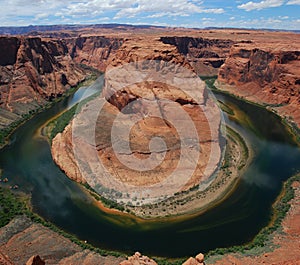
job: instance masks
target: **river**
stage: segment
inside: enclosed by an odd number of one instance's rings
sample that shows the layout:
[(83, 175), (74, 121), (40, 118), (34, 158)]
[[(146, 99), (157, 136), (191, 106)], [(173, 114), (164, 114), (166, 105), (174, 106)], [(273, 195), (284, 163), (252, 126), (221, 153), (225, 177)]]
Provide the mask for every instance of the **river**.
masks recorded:
[[(226, 117), (226, 122), (237, 130), (251, 145), (255, 153), (255, 158), (241, 178), (238, 186), (231, 196), (218, 206), (201, 215), (177, 222), (164, 221), (140, 222), (133, 217), (109, 214), (102, 211), (95, 206), (79, 185), (68, 179), (52, 161), (49, 143), (43, 138), (37, 136), (37, 132), (46, 121), (77, 102), (86, 88), (81, 88), (72, 96), (57, 103), (51, 108), (37, 115), (18, 128), (12, 136), (11, 143), (0, 151), (0, 165), (3, 170), (3, 176), (9, 179), (8, 185), (18, 184), (21, 190), (31, 194), (33, 210), (45, 219), (50, 221), (62, 229), (100, 248), (131, 253), (140, 250), (143, 254), (159, 256), (175, 257), (192, 256), (199, 252), (204, 252), (219, 247), (225, 247), (248, 242), (258, 233), (260, 229), (268, 224), (271, 214), (271, 207), (282, 188), (282, 183), (300, 170), (300, 152), (288, 130), (282, 123), (280, 118), (272, 113), (260, 107), (243, 102), (227, 95), (218, 93), (216, 97), (236, 112), (239, 118)], [(101, 89), (100, 85), (94, 85), (92, 91)]]

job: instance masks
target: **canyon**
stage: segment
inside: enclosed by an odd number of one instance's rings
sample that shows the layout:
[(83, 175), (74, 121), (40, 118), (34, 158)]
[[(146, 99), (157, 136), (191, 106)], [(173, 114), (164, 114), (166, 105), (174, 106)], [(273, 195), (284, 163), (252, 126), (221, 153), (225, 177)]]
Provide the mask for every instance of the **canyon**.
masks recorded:
[[(138, 36), (142, 38), (151, 33), (152, 37), (160, 38), (161, 42), (175, 46), (193, 67), (200, 76), (213, 76), (218, 75), (218, 83), (225, 89), (237, 95), (262, 104), (269, 105), (281, 114), (298, 125), (300, 117), (297, 108), (299, 104), (299, 34), (284, 32), (251, 31), (243, 30), (211, 30), (148, 28), (115, 27), (111, 28), (91, 28), (93, 34), (89, 33), (89, 28), (81, 28), (77, 30), (67, 31), (68, 35), (63, 35), (64, 31), (52, 32), (29, 33), (25, 36), (2, 36), (0, 40), (1, 49), (0, 54), (1, 79), (0, 84), (1, 128), (19, 119), (23, 115), (32, 111), (59, 96), (86, 78), (90, 72), (89, 67), (102, 72), (106, 69), (108, 58), (115, 53), (125, 40)], [(264, 60), (260, 60), (263, 56)]]
[[(204, 77), (217, 76), (215, 86), (236, 96), (267, 107), (277, 113), (298, 129), (300, 125), (300, 114), (299, 110), (300, 100), (300, 35), (288, 32), (276, 32), (241, 30), (212, 30), (153, 28), (134, 28), (124, 26), (111, 29), (107, 28), (81, 28), (77, 30), (68, 30), (28, 33), (22, 36), (0, 36), (0, 128), (4, 128), (21, 119), (26, 114), (30, 114), (59, 97), (89, 77), (93, 73), (108, 72), (111, 67), (119, 67), (126, 63), (136, 62), (141, 59), (152, 60), (158, 59), (176, 62), (186, 67), (196, 74)], [(84, 264), (93, 264), (97, 261), (106, 264), (118, 264), (123, 259), (117, 258), (107, 259), (88, 251), (84, 251), (53, 232), (28, 220), (16, 220), (9, 226), (1, 229), (0, 264), (2, 256), (10, 264), (24, 264), (32, 255), (39, 254), (49, 264), (75, 264), (78, 260)], [(274, 234), (274, 240), (280, 247), (275, 250), (256, 257), (241, 257), (235, 254), (224, 256), (221, 261), (213, 261), (206, 264), (261, 264), (271, 262), (275, 264), (299, 264), (300, 257), (297, 251), (289, 251), (299, 249), (299, 196), (299, 183), (294, 183), (296, 195), (292, 203), (292, 208), (283, 223), (284, 234)], [(63, 133), (54, 138), (52, 145), (52, 152), (54, 160), (67, 174), (72, 179), (81, 183), (85, 182), (73, 156), (72, 128), (69, 124)], [(120, 114), (120, 110), (133, 99), (141, 98), (146, 92), (145, 85), (124, 88), (119, 94), (111, 90), (114, 84), (107, 82), (102, 93), (107, 102), (102, 118), (96, 121), (100, 124), (111, 124), (111, 118)], [(193, 101), (173, 88), (164, 88), (147, 97), (166, 97), (190, 111), (191, 116), (195, 116), (187, 105), (195, 106)], [(118, 159), (111, 154), (107, 145), (108, 131), (98, 131), (97, 153), (102, 160), (119, 168)], [(176, 146), (176, 134), (174, 129), (158, 120), (149, 120), (139, 125), (147, 130), (155, 125), (170, 141), (169, 145)], [(152, 260), (138, 254), (120, 264), (156, 264)], [(139, 156), (143, 156), (149, 150), (144, 150), (145, 143), (140, 141), (139, 128), (136, 128), (134, 145)], [(137, 177), (126, 179), (127, 171), (119, 175), (121, 180), (132, 184), (143, 185), (145, 179), (153, 179), (152, 175), (142, 180)], [(26, 258), (19, 260), (20, 253), (14, 251), (28, 244)], [(141, 104), (132, 107), (141, 110), (146, 114), (152, 109), (150, 105)], [(50, 237), (56, 239), (48, 242), (49, 249), (40, 249), (40, 244)], [(164, 168), (175, 168), (171, 157)], [(185, 264), (198, 264), (197, 259), (191, 258)], [(204, 132), (202, 136), (203, 142), (211, 141)], [(198, 179), (194, 180), (183, 189), (190, 189)], [(61, 245), (67, 249), (62, 253), (55, 247)], [(21, 228), (12, 234), (10, 226)], [(204, 143), (202, 148), (209, 153), (209, 147)], [(220, 150), (214, 146), (218, 160)], [(79, 118), (84, 122), (84, 111)], [(199, 121), (206, 122), (202, 116)], [(32, 236), (38, 234), (36, 241)], [(166, 108), (164, 112), (172, 112)]]

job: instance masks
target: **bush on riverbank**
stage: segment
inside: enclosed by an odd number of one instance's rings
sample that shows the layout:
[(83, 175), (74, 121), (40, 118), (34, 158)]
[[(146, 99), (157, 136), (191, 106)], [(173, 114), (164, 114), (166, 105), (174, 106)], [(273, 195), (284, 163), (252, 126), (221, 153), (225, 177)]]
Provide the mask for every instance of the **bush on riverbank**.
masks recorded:
[(6, 188), (0, 187), (0, 227), (2, 227), (9, 223), (15, 216), (24, 214), (25, 209), (24, 204), (25, 203), (22, 203), (20, 199), (16, 198), (16, 197), (10, 190)]

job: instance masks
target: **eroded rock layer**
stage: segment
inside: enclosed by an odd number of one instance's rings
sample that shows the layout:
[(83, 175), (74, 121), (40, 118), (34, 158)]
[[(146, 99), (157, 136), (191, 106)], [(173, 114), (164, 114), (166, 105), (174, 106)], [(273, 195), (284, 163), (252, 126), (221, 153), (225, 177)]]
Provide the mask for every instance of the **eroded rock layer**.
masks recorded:
[(97, 36), (88, 36), (84, 37), (68, 38), (64, 40), (60, 39), (53, 39), (38, 37), (0, 37), (0, 128), (7, 126), (12, 122), (19, 119), (25, 114), (27, 114), (57, 97), (61, 96), (71, 87), (75, 86), (80, 82), (84, 80), (90, 72), (91, 67), (103, 72), (106, 67), (106, 61), (111, 53), (121, 45), (122, 40), (117, 38), (108, 38)]
[(39, 38), (11, 37), (0, 37), (0, 89), (1, 93), (0, 104), (0, 126), (2, 127), (7, 125), (21, 116), (38, 107), (43, 105), (48, 101), (63, 94), (69, 88), (76, 85), (85, 78), (85, 73), (75, 65), (68, 53), (68, 49), (66, 43), (61, 40), (46, 40)]
[(214, 39), (191, 37), (181, 37), (162, 37), (161, 39), (164, 43), (173, 45), (177, 47), (179, 52), (186, 56), (187, 59), (195, 69), (198, 74), (202, 76), (208, 76), (217, 75), (218, 71), (221, 66), (225, 61), (229, 54), (230, 48), (235, 42), (229, 39)]
[[(138, 187), (155, 187), (153, 196), (160, 197), (159, 192), (166, 194), (174, 188), (173, 193), (190, 188), (208, 179), (216, 169), (220, 160), (221, 151), (218, 140), (220, 120), (219, 111), (207, 94), (204, 83), (198, 78), (193, 69), (184, 56), (179, 53), (176, 47), (166, 44), (155, 38), (142, 38), (131, 40), (127, 40), (110, 60), (105, 75), (105, 84), (102, 94), (105, 99), (96, 99), (86, 105), (73, 121), (73, 130), (79, 124), (85, 131), (81, 134), (75, 133), (71, 141), (71, 127), (67, 127), (63, 134), (59, 134), (53, 141), (52, 152), (55, 162), (65, 171), (68, 176), (77, 181), (86, 182), (86, 177), (94, 176), (87, 182), (94, 187), (110, 187), (112, 179), (104, 180), (107, 174), (114, 176), (118, 183), (113, 186), (113, 190), (119, 190), (123, 184)], [(152, 145), (150, 150), (151, 141), (154, 136), (163, 139), (164, 145), (157, 143)], [(101, 113), (99, 109), (101, 100), (105, 101)], [(202, 110), (206, 108), (215, 111), (208, 114)], [(75, 161), (88, 161), (84, 166)], [(152, 166), (153, 161), (161, 160), (162, 162)], [(93, 116), (97, 118), (94, 124), (90, 123)], [(105, 167), (105, 173), (99, 166), (99, 162)], [(185, 176), (189, 177), (176, 187)], [(161, 183), (167, 183), (162, 191)], [(91, 139), (84, 138), (88, 135), (92, 135)], [(71, 148), (75, 154), (69, 155)], [(142, 168), (137, 168), (140, 162)], [(174, 179), (168, 179), (171, 174)], [(127, 141), (130, 146), (126, 149)], [(123, 133), (127, 129), (129, 134)], [(198, 90), (200, 95), (195, 96)], [(95, 155), (99, 157), (98, 163)], [(100, 177), (101, 183), (97, 182)], [(127, 193), (132, 191), (128, 188)]]
[(258, 103), (268, 105), (278, 112), (281, 116), (285, 116), (300, 125), (300, 113), (299, 109), (300, 105), (300, 42), (299, 38), (295, 33), (295, 43), (277, 43), (276, 45), (268, 43), (242, 43), (234, 45), (231, 49), (230, 54), (225, 63), (220, 69), (218, 77), (218, 86), (235, 94), (241, 96)]

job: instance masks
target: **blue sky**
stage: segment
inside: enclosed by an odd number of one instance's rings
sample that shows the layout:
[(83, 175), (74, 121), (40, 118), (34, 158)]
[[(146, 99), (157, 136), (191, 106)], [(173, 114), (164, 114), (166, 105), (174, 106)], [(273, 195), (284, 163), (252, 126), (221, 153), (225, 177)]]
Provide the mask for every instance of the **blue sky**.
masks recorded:
[(24, 26), (29, 25), (68, 24), (121, 23), (138, 24), (148, 24), (168, 26), (191, 27), (196, 27), (200, 28), (213, 26), (220, 27), (272, 28), (300, 30), (300, 0), (255, 0), (251, 1), (245, 0), (226, 0), (222, 1), (216, 0), (205, 0), (201, 1), (195, 0), (92, 0), (23, 0), (14, 0), (6, 1), (0, 0), (1, 15), (0, 20), (0, 26)]

